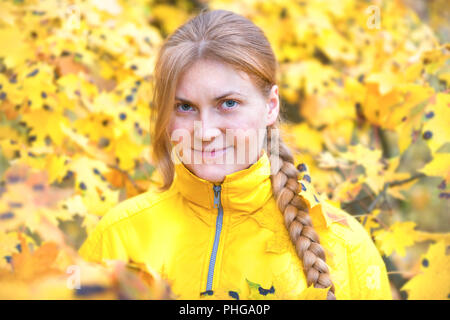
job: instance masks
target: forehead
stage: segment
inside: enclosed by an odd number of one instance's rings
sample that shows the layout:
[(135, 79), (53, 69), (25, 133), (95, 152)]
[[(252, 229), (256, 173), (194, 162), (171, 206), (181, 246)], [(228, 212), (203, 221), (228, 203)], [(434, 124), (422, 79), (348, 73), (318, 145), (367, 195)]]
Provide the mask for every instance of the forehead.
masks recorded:
[(177, 96), (182, 96), (186, 98), (192, 98), (199, 95), (206, 96), (217, 96), (226, 91), (235, 91), (247, 94), (255, 93), (257, 90), (250, 78), (247, 74), (228, 65), (217, 61), (209, 60), (199, 60), (192, 65), (187, 71), (183, 73), (179, 79), (176, 90)]

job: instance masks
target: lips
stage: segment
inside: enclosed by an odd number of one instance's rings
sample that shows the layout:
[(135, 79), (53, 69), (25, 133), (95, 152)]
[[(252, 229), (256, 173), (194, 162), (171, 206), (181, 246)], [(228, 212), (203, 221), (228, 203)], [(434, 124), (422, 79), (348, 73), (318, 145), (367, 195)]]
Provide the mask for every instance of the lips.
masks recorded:
[(224, 150), (230, 147), (226, 147), (224, 148), (214, 148), (206, 150), (205, 148), (205, 150), (201, 150), (193, 149), (195, 151), (207, 153), (212, 153), (210, 152), (217, 151), (215, 152), (219, 151)]
[(201, 153), (203, 158), (214, 158), (222, 155), (231, 147), (227, 147), (225, 148), (217, 149), (202, 150), (204, 151), (193, 149), (191, 149), (195, 152)]

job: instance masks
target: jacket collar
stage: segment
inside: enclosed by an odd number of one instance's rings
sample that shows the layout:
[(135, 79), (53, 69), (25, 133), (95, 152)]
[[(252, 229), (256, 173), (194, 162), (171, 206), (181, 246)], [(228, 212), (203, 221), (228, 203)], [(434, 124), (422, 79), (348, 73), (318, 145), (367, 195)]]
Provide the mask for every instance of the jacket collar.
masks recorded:
[[(223, 209), (226, 210), (251, 212), (256, 210), (263, 206), (268, 201), (272, 195), (272, 187), (270, 177), (270, 161), (265, 150), (263, 148), (259, 159), (249, 167), (245, 169), (226, 175), (221, 185), (221, 200)], [(214, 193), (213, 189), (214, 183), (200, 178), (194, 174), (181, 162), (175, 164), (174, 185), (187, 200), (195, 203), (200, 206), (210, 209), (214, 209)]]
[[(251, 213), (261, 208), (272, 196), (272, 184), (270, 179), (271, 167), (269, 157), (263, 148), (260, 158), (248, 168), (226, 175), (221, 185), (221, 199), (223, 210), (233, 209), (229, 212), (241, 212)], [(182, 195), (186, 200), (208, 209), (214, 209), (214, 193), (213, 189), (214, 183), (198, 177), (194, 174), (180, 161), (175, 166), (175, 173), (173, 185)], [(309, 173), (304, 164), (302, 164), (303, 169), (300, 172), (299, 182), (301, 183), (301, 190), (299, 194), (306, 200), (314, 227), (329, 227), (333, 220), (325, 213), (324, 206), (325, 202), (314, 189)]]

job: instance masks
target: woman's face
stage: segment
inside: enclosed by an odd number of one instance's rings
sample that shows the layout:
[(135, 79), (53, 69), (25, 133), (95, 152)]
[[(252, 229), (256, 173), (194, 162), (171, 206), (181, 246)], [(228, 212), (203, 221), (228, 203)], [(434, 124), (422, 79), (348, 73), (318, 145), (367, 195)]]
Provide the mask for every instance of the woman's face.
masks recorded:
[[(259, 159), (264, 142), (266, 127), (272, 124), (276, 121), (279, 111), (278, 87), (274, 84), (268, 98), (264, 97), (260, 91), (256, 88), (246, 73), (238, 71), (222, 63), (209, 60), (199, 60), (181, 76), (177, 85), (172, 116), (167, 130), (175, 151), (186, 167), (197, 176), (206, 180), (216, 183), (222, 182), (225, 176), (234, 172), (247, 168)], [(174, 151), (171, 159), (177, 161)]]

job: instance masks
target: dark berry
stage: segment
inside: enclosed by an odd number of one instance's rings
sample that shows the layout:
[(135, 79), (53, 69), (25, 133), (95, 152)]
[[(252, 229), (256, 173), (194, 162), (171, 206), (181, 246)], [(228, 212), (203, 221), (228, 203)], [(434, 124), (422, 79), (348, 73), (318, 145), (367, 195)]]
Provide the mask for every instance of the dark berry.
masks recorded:
[(434, 117), (434, 113), (435, 112), (431, 111), (424, 116), (428, 119), (430, 119)]
[(19, 208), (23, 207), (23, 204), (19, 202), (9, 202), (8, 204), (10, 208)]
[(44, 190), (44, 185), (42, 184), (36, 184), (32, 186), (33, 190), (37, 191), (41, 191)]
[(275, 291), (274, 287), (273, 286), (269, 289), (264, 289), (261, 287), (258, 288), (258, 290), (260, 294), (265, 296), (266, 295), (270, 293), (274, 293)]
[(423, 133), (423, 137), (425, 140), (429, 140), (428, 139), (432, 138), (432, 132), (430, 131), (426, 131)]
[(200, 295), (213, 295), (214, 291), (213, 293), (213, 290), (208, 290), (200, 293), (202, 294)]
[(82, 285), (79, 289), (75, 289), (75, 295), (78, 296), (87, 296), (95, 294), (99, 294), (102, 293), (107, 290), (107, 288), (103, 286), (97, 285)]
[(439, 198), (446, 199), (450, 199), (450, 193), (446, 192), (443, 192), (439, 194)]
[(10, 211), (2, 213), (0, 215), (0, 220), (5, 220), (10, 219), (14, 217), (14, 213)]
[(303, 183), (300, 183), (301, 185), (302, 190), (305, 191), (306, 191), (306, 188)]
[(314, 197), (314, 198), (317, 203), (319, 203), (320, 202), (316, 196), (315, 194)]
[(133, 95), (128, 95), (126, 96), (126, 100), (129, 104), (130, 103), (133, 101)]
[(229, 296), (237, 300), (239, 300), (239, 294), (237, 292), (233, 291), (229, 291)]
[(38, 74), (39, 70), (40, 69), (34, 69), (33, 71), (28, 74), (27, 73), (27, 77), (32, 77)]

